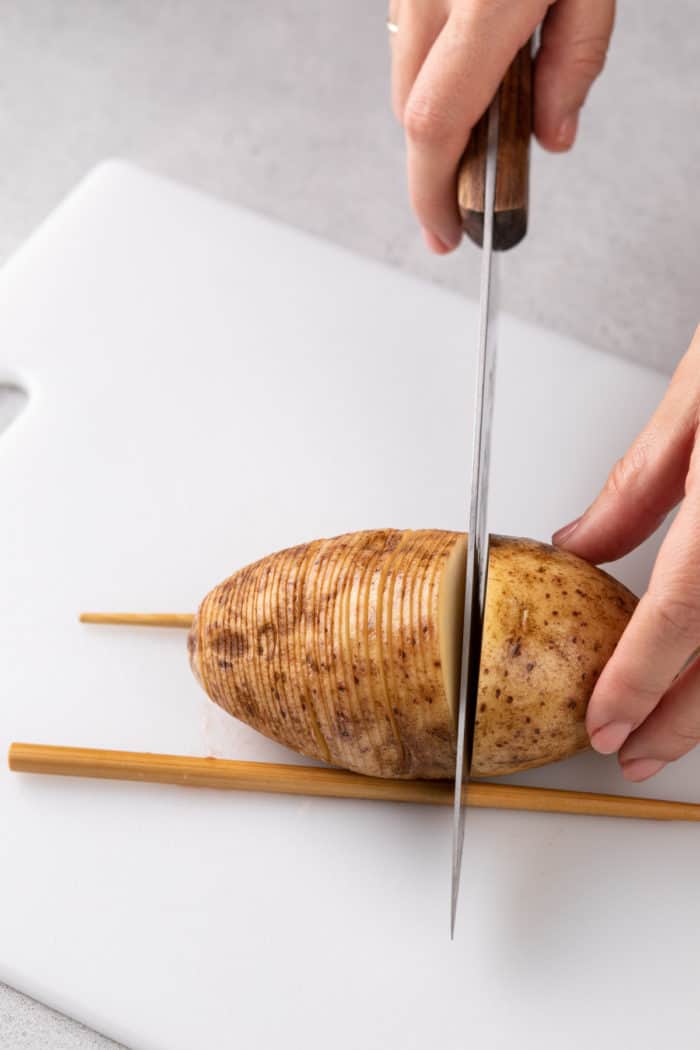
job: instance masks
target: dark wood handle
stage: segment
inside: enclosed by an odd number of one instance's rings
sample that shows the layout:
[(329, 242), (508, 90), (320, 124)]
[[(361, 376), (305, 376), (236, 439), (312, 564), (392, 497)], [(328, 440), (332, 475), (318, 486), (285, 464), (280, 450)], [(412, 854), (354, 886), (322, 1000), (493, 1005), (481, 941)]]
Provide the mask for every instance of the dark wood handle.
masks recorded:
[[(499, 110), (499, 132), (493, 246), (495, 250), (507, 250), (521, 241), (526, 234), (528, 218), (529, 155), (532, 120), (532, 40), (518, 52), (500, 87)], [(473, 130), (461, 162), (458, 180), (458, 200), (464, 231), (480, 247), (483, 242), (485, 174), (488, 119), (488, 109)]]

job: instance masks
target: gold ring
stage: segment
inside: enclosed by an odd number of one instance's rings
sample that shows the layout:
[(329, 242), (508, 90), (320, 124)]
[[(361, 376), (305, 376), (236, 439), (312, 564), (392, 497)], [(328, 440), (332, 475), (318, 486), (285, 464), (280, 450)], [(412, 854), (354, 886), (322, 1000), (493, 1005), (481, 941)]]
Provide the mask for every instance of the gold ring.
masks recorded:
[(398, 32), (399, 27), (397, 23), (393, 21), (388, 17), (386, 20), (386, 27), (389, 32), (394, 34)]

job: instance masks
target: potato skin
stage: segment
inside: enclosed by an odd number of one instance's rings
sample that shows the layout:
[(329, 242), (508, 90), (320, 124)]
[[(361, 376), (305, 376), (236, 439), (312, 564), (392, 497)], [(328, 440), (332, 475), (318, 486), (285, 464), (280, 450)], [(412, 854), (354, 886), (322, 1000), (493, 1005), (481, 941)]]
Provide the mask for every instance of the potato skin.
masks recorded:
[[(440, 779), (454, 776), (456, 724), (441, 661), (440, 587), (450, 555), (464, 534), (434, 530), (372, 530), (316, 541), (274, 554), (238, 571), (203, 598), (189, 636), (191, 668), (211, 699), (253, 728), (301, 753), (356, 772), (383, 777)], [(495, 536), (491, 542), (472, 772), (476, 776), (499, 776), (565, 758), (588, 746), (584, 712), (596, 681), (634, 610), (636, 597), (606, 573), (565, 552), (534, 541)]]
[(484, 776), (507, 774), (566, 758), (589, 745), (584, 722), (587, 704), (596, 682), (634, 610), (637, 600), (629, 590), (602, 570), (566, 552), (534, 541), (493, 536), (491, 541), (473, 757), (473, 775)]
[(461, 534), (436, 530), (372, 530), (314, 542), (274, 554), (238, 571), (203, 598), (189, 636), (191, 668), (211, 699), (253, 728), (301, 753), (361, 773), (384, 777), (441, 779), (453, 776), (455, 757), (453, 714), (442, 677), (438, 615), (442, 569)]

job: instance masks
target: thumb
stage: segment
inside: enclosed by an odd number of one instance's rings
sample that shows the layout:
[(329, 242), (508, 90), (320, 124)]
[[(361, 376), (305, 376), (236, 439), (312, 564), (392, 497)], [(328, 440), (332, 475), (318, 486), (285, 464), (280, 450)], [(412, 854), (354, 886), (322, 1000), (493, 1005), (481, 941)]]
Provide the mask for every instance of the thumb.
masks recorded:
[(540, 48), (537, 57), (535, 71), (535, 134), (545, 148), (558, 151), (570, 148), (575, 138), (579, 112), (593, 82), (602, 71), (614, 22), (615, 0), (558, 0), (550, 8), (543, 25)]
[(698, 423), (698, 406), (700, 402), (700, 327), (688, 352), (684, 356), (660, 405), (645, 428), (627, 452), (614, 466), (600, 494), (581, 517), (553, 535), (553, 543), (594, 563), (612, 561), (629, 552), (655, 531), (669, 511), (682, 500)]
[(659, 527), (670, 510), (681, 500), (690, 452), (685, 453), (671, 466), (668, 456), (663, 457), (667, 468), (661, 467), (661, 459), (639, 439), (614, 466), (601, 492), (582, 516), (554, 533), (552, 543), (596, 564), (616, 560), (637, 547)]

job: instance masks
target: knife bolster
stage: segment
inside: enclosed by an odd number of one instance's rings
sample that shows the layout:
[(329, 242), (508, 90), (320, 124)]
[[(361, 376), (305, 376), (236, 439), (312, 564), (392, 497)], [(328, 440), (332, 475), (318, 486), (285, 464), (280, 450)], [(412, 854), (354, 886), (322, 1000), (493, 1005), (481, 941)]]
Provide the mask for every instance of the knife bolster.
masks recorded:
[[(506, 210), (494, 213), (493, 249), (501, 251), (506, 250), (517, 245), (524, 237), (527, 231), (528, 211), (526, 207)], [(463, 228), (468, 237), (478, 246), (483, 246), (484, 218), (484, 212), (468, 210), (462, 213)]]

